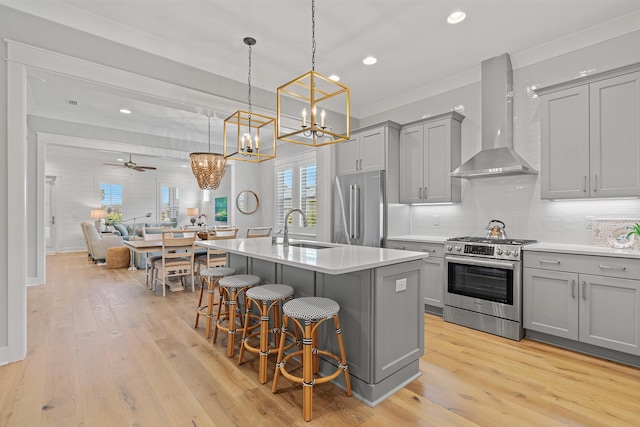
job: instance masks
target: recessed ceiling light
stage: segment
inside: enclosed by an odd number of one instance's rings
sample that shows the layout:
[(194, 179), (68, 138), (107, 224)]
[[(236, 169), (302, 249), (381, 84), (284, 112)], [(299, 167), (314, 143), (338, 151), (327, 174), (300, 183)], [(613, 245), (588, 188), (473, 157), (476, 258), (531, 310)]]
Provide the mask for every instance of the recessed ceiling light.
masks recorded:
[(120, 162), (124, 161), (125, 160), (121, 158), (117, 158), (119, 159), (115, 159)]
[(377, 61), (377, 59), (375, 57), (371, 56), (364, 58), (363, 63), (366, 65), (372, 65), (376, 63)]
[(127, 109), (120, 109), (119, 111), (123, 114), (131, 114), (131, 111)]
[(334, 74), (333, 74), (329, 76), (329, 79), (336, 82), (340, 80), (340, 77), (338, 75)]
[(46, 79), (44, 78), (40, 78), (37, 80), (39, 83), (43, 83), (46, 82)]
[(451, 13), (447, 19), (447, 22), (451, 24), (456, 24), (461, 22), (466, 18), (466, 14), (464, 12), (460, 11), (453, 11), (455, 12)]

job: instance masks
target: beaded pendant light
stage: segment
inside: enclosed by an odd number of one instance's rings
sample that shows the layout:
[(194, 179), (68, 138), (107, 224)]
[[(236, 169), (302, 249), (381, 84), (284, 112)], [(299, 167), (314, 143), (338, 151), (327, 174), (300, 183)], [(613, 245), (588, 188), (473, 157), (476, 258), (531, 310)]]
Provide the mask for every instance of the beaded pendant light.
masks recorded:
[(209, 145), (208, 152), (191, 153), (190, 158), (192, 171), (197, 180), (200, 189), (217, 189), (226, 171), (226, 158), (221, 154), (215, 153), (211, 153), (211, 117), (208, 115), (208, 141)]

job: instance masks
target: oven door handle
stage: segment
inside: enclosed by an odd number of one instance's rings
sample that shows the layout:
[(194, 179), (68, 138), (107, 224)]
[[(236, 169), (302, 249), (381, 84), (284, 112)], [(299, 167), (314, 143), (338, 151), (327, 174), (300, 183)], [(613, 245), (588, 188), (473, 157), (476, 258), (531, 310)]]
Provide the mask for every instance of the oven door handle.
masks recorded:
[(512, 270), (516, 270), (517, 267), (515, 263), (511, 262), (496, 261), (492, 261), (462, 257), (448, 256), (444, 259), (449, 262), (455, 262), (461, 264), (477, 266), (497, 268), (502, 268)]

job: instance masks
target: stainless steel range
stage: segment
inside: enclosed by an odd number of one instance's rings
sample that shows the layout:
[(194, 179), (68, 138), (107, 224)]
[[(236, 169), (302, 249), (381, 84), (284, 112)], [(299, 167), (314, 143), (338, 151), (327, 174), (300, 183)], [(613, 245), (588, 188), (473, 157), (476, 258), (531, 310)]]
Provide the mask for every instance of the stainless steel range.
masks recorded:
[(536, 243), (535, 240), (479, 238), (475, 237), (456, 237), (445, 241), (445, 303), (443, 313), (443, 320), (519, 341), (524, 335), (522, 324), (522, 245)]

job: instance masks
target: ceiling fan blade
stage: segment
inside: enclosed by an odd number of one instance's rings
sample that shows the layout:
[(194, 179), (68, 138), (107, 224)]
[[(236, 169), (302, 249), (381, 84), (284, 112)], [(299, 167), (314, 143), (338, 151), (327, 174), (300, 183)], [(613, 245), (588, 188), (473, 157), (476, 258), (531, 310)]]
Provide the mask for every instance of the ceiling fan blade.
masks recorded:
[(102, 163), (105, 165), (114, 166), (123, 167), (123, 165), (121, 164), (106, 163)]
[(142, 167), (135, 166), (135, 167), (132, 168), (132, 169), (137, 171), (142, 172), (146, 171), (146, 169)]
[(150, 170), (156, 170), (156, 167), (148, 166), (136, 166), (136, 168), (140, 168)]

